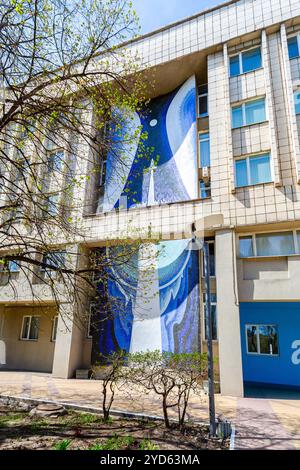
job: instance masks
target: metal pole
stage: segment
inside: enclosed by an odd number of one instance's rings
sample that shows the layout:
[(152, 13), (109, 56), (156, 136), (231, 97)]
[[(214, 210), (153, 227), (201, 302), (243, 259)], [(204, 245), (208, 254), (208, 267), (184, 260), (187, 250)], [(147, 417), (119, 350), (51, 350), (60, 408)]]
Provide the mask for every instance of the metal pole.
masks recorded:
[(210, 436), (215, 436), (216, 434), (215, 401), (214, 396), (214, 378), (213, 355), (212, 332), (211, 300), (210, 287), (210, 266), (209, 251), (209, 247), (208, 243), (204, 241), (203, 244), (203, 251), (205, 282), (205, 307), (206, 329), (207, 350), (208, 368), (208, 380), (209, 402), (210, 428)]

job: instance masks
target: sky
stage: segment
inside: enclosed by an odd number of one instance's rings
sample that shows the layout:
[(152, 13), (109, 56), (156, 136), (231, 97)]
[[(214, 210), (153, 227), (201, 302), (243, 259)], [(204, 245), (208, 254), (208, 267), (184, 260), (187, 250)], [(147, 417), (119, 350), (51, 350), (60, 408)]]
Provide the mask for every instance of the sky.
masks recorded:
[(224, 0), (133, 0), (133, 5), (139, 17), (142, 30), (141, 31), (142, 34), (152, 31), (168, 24), (199, 12), (204, 9), (212, 7), (224, 2)]

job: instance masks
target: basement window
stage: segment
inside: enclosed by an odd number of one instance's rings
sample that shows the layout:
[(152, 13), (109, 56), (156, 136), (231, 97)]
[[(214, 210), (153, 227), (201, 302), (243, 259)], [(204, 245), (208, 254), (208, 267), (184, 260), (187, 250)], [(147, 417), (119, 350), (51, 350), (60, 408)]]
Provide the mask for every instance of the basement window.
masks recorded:
[(20, 339), (22, 340), (33, 341), (38, 341), (40, 322), (40, 317), (38, 316), (24, 316), (23, 319), (21, 332)]

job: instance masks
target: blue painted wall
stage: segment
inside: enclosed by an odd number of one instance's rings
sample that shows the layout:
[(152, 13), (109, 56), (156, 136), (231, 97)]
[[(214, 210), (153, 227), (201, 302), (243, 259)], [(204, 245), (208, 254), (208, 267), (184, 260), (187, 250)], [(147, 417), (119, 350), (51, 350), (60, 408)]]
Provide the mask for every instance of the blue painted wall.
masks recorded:
[[(240, 303), (240, 310), (241, 338), (242, 349), (243, 371), (244, 381), (249, 382), (300, 387), (300, 303), (294, 302), (273, 302), (261, 302), (257, 303)], [(255, 355), (251, 355), (247, 354), (245, 324), (275, 324), (278, 326), (279, 352), (279, 356)]]

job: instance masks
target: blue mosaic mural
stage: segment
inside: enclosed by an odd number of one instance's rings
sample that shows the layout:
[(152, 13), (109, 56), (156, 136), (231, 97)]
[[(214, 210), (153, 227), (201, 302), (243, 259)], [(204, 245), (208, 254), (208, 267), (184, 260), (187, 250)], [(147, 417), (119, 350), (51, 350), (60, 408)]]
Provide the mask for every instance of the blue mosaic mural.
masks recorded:
[[(127, 116), (120, 110), (114, 110), (122, 119), (122, 129), (112, 133), (113, 146), (107, 157), (106, 175), (104, 199), (99, 202), (97, 212), (107, 212), (120, 206), (120, 199), (127, 198), (127, 208), (188, 200), (198, 198), (197, 148), (196, 123), (196, 84), (195, 77), (193, 76), (175, 91), (152, 100), (138, 112)], [(131, 136), (137, 133), (134, 145), (132, 140), (126, 144), (126, 134)], [(141, 150), (140, 136), (146, 132), (148, 136)], [(145, 158), (139, 156), (144, 152)], [(116, 158), (117, 154), (121, 154), (120, 158)]]
[[(114, 264), (108, 277), (104, 293), (102, 285), (99, 298), (113, 298), (112, 304), (113, 312), (110, 318), (102, 323), (97, 341), (97, 348), (104, 356), (120, 348), (128, 352), (156, 350), (180, 353), (194, 352), (199, 350), (199, 264), (198, 260), (199, 252), (192, 249), (192, 240), (180, 240), (162, 242), (156, 245), (151, 244), (140, 247), (139, 251), (126, 263)], [(109, 255), (111, 259), (118, 259), (117, 252), (121, 248), (111, 248)], [(101, 316), (101, 304), (98, 311)]]

